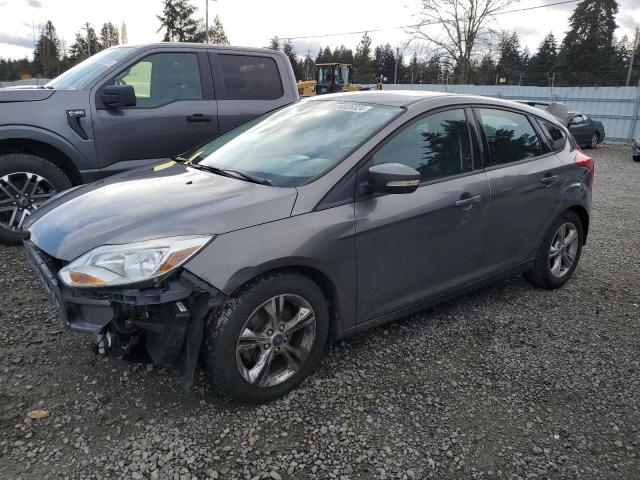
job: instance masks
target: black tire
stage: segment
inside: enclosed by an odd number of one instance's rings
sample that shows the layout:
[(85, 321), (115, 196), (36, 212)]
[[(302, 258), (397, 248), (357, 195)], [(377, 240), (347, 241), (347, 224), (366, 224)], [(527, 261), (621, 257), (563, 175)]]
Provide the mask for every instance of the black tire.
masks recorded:
[[(579, 262), (584, 240), (583, 226), (580, 218), (575, 212), (568, 210), (561, 214), (553, 223), (549, 228), (541, 243), (535, 258), (534, 265), (532, 270), (524, 274), (524, 277), (535, 286), (547, 289), (557, 289), (566, 283), (571, 277)], [(578, 237), (577, 247), (572, 266), (560, 277), (554, 276), (551, 271), (550, 258), (550, 254), (552, 243), (560, 227), (568, 223), (573, 224), (576, 229)]]
[(640, 156), (634, 156), (632, 157), (635, 162), (640, 162)]
[[(307, 277), (293, 273), (275, 273), (265, 275), (250, 283), (228, 299), (224, 307), (206, 320), (202, 352), (202, 357), (211, 385), (227, 397), (240, 402), (258, 404), (272, 401), (284, 395), (295, 388), (307, 378), (319, 364), (329, 332), (329, 318), (327, 301), (317, 284)], [(312, 308), (316, 318), (315, 340), (306, 359), (291, 377), (276, 385), (262, 387), (250, 384), (241, 374), (236, 362), (236, 345), (247, 320), (258, 307), (271, 298), (283, 294), (297, 295), (305, 299)]]
[(600, 136), (598, 132), (596, 132), (592, 135), (591, 140), (591, 141), (588, 147), (592, 149), (596, 149), (598, 146), (600, 138)]
[[(20, 153), (12, 153), (0, 155), (0, 179), (9, 175), (19, 172), (27, 172), (32, 173), (44, 178), (56, 192), (60, 192), (73, 186), (67, 176), (54, 164), (36, 155)], [(10, 229), (5, 226), (0, 224), (0, 243), (7, 244), (20, 244), (24, 236), (23, 232)], [(0, 191), (0, 201), (9, 199), (4, 192)]]

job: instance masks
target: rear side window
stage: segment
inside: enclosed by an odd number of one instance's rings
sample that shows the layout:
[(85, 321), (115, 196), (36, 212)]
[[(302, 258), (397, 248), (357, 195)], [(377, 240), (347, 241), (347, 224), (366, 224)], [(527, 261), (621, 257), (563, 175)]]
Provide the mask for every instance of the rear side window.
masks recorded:
[(488, 142), (491, 165), (502, 165), (537, 156), (542, 154), (541, 143), (531, 123), (526, 115), (498, 109), (479, 109), (482, 126)]
[(239, 55), (219, 54), (226, 99), (233, 100), (268, 100), (280, 98), (283, 94), (282, 84), (276, 63), (272, 58), (259, 56)]
[(566, 138), (564, 133), (562, 129), (556, 125), (547, 121), (541, 120), (540, 122), (545, 130), (549, 135), (552, 147), (555, 152), (563, 150), (566, 142)]
[(117, 76), (115, 80), (115, 85), (129, 85), (133, 87), (136, 95), (137, 107), (144, 108), (153, 108), (182, 100), (199, 100), (203, 98), (199, 67), (196, 54), (190, 53), (159, 53), (150, 55), (142, 59)]
[(402, 163), (420, 172), (422, 183), (471, 171), (473, 169), (468, 125), (464, 109), (455, 109), (437, 113), (424, 117), (412, 122), (373, 155), (373, 164), (390, 163)]

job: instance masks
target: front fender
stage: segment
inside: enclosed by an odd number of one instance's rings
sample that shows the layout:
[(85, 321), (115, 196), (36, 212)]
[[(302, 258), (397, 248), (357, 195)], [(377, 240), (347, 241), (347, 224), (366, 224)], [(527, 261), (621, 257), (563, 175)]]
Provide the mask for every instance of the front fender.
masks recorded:
[(21, 139), (35, 141), (52, 146), (67, 156), (80, 170), (94, 168), (94, 164), (91, 160), (87, 160), (78, 149), (77, 147), (60, 135), (53, 131), (42, 128), (29, 125), (18, 125), (4, 125), (0, 126), (0, 142), (16, 139)]

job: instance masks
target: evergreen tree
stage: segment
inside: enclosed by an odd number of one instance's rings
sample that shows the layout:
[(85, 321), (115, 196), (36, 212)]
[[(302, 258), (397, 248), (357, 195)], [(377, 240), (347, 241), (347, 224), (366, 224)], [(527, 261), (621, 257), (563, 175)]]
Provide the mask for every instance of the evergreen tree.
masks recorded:
[(88, 56), (88, 51), (86, 39), (80, 32), (76, 32), (75, 40), (70, 47), (69, 52), (69, 57), (73, 65), (74, 64), (78, 63), (89, 57)]
[(304, 59), (301, 67), (303, 74), (303, 80), (309, 80), (313, 79), (314, 75), (314, 71), (315, 63), (311, 57), (309, 52)]
[(480, 62), (476, 67), (474, 73), (474, 82), (479, 85), (487, 85), (494, 84), (496, 76), (497, 67), (494, 60), (490, 54), (485, 54), (482, 58)]
[(86, 33), (86, 40), (90, 54), (93, 55), (104, 49), (103, 48), (98, 37), (94, 28), (89, 24)]
[(103, 48), (108, 48), (112, 46), (119, 45), (120, 41), (119, 32), (117, 27), (110, 22), (108, 22), (103, 24), (100, 35), (100, 42)]
[(373, 63), (371, 57), (371, 39), (366, 32), (362, 38), (356, 49), (353, 61), (354, 67), (354, 83), (369, 83), (374, 82), (375, 79), (373, 67)]
[(214, 44), (225, 45), (229, 45), (230, 43), (228, 38), (226, 34), (222, 23), (217, 14), (213, 21), (213, 25), (210, 30), (209, 41)]
[(270, 43), (268, 48), (272, 49), (273, 50), (280, 50), (281, 46), (280, 40), (278, 36), (274, 36), (276, 37), (271, 38)]
[(433, 54), (429, 59), (423, 69), (421, 73), (420, 81), (423, 83), (433, 83), (435, 84), (439, 82), (442, 76), (443, 71), (442, 64), (442, 60), (440, 54)]
[(558, 59), (558, 47), (557, 42), (553, 33), (549, 33), (542, 41), (537, 51), (530, 60), (528, 67), (528, 73), (539, 73), (552, 72), (554, 69)]
[(299, 62), (297, 60), (297, 54), (294, 47), (291, 42), (287, 40), (284, 44), (282, 50), (284, 54), (288, 57), (293, 69), (295, 76), (297, 80), (301, 80), (303, 77)]
[(517, 34), (515, 31), (511, 33), (503, 33), (502, 37), (499, 44), (499, 58), (497, 66), (497, 70), (500, 76), (506, 78), (508, 83), (518, 83), (520, 76), (524, 71), (524, 64), (522, 55), (520, 52), (520, 42)]
[[(216, 15), (211, 26), (209, 26), (209, 31), (208, 40), (210, 44), (226, 45), (230, 44), (221, 21), (217, 15)], [(199, 26), (198, 31), (191, 40), (192, 42), (204, 43), (206, 42), (205, 31), (206, 25), (203, 19), (199, 21)]]
[(584, 72), (609, 72), (618, 64), (619, 60), (614, 43), (614, 32), (616, 28), (615, 17), (618, 11), (618, 4), (616, 0), (583, 0), (576, 8), (569, 21), (570, 28), (563, 41), (559, 56), (558, 68), (562, 71), (565, 81), (570, 80), (580, 81), (585, 78)]
[(158, 20), (162, 23), (158, 31), (165, 30), (163, 41), (176, 41), (180, 42), (193, 41), (198, 33), (198, 22), (193, 16), (196, 10), (189, 0), (163, 0), (163, 10), (162, 15), (157, 15)]
[(128, 39), (127, 28), (126, 24), (123, 20), (121, 27), (120, 28), (120, 44), (124, 44), (128, 43)]
[(51, 21), (48, 21), (41, 30), (40, 35), (34, 50), (34, 73), (41, 75), (46, 78), (51, 78), (59, 74), (59, 68), (61, 53), (61, 45), (60, 40), (57, 35), (56, 30)]

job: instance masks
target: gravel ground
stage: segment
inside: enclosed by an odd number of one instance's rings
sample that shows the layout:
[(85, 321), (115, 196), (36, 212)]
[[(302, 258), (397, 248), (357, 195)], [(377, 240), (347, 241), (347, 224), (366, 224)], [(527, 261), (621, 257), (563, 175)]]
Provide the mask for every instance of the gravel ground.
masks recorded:
[[(64, 332), (23, 259), (22, 249), (0, 247), (0, 479), (84, 478), (99, 479), (187, 479), (222, 478), (241, 479), (500, 478), (638, 479), (640, 475), (640, 260), (640, 208), (638, 204), (640, 164), (634, 164), (625, 148), (606, 146), (590, 152), (597, 161), (593, 219), (588, 245), (572, 281), (555, 293), (532, 288), (519, 277), (329, 346), (319, 371), (291, 395), (260, 408), (234, 404), (216, 397), (199, 373), (195, 389), (185, 396), (169, 373), (146, 365), (96, 357), (90, 349), (90, 339)], [(49, 411), (48, 418), (32, 420), (25, 415), (36, 408)]]

